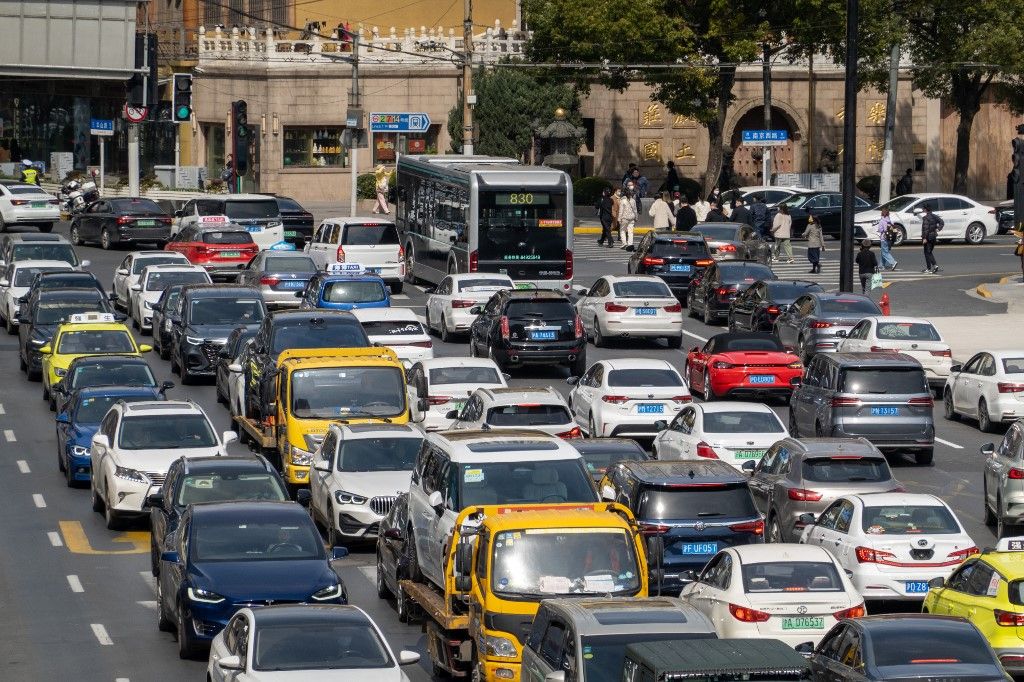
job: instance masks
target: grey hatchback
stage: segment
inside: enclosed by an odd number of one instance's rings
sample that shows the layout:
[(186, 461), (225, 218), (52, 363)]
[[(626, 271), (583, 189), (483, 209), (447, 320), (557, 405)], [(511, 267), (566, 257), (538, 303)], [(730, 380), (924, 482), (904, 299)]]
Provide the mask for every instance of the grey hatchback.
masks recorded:
[(801, 514), (810, 513), (816, 517), (841, 495), (883, 492), (900, 492), (905, 489), (893, 476), (885, 456), (865, 438), (818, 438), (796, 439), (791, 437), (779, 441), (769, 449), (758, 463), (748, 459), (743, 468), (751, 472), (749, 487), (757, 507), (766, 518), (766, 542), (797, 542), (805, 525), (800, 519)]
[(907, 451), (913, 454), (918, 465), (927, 465), (932, 463), (935, 437), (932, 396), (922, 367), (914, 358), (900, 353), (832, 353), (816, 355), (807, 367), (803, 383), (794, 390), (790, 404), (789, 433), (794, 437), (804, 434), (817, 436), (848, 437), (863, 436), (882, 451)]

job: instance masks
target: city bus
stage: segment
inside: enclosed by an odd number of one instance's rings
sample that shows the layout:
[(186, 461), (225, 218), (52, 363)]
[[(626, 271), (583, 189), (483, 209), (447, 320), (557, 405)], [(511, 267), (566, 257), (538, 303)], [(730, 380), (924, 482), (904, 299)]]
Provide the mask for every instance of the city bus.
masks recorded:
[(535, 287), (570, 292), (573, 275), (573, 211), (571, 178), (564, 172), (546, 167), (521, 165), (516, 159), (484, 156), (421, 155), (401, 157), (398, 163), (396, 223), (402, 235), (407, 282), (420, 280), (437, 284), (448, 274), (473, 272), (506, 274), (521, 288)]

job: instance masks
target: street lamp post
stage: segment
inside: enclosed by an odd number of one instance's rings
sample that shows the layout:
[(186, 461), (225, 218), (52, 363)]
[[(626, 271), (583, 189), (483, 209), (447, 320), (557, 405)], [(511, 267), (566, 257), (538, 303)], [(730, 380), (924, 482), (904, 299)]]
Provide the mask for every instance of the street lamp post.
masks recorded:
[(840, 291), (849, 292), (853, 290), (854, 242), (854, 220), (855, 198), (857, 88), (858, 69), (857, 65), (858, 51), (858, 39), (857, 28), (859, 9), (859, 0), (847, 0), (845, 87), (842, 186), (842, 220), (840, 238)]

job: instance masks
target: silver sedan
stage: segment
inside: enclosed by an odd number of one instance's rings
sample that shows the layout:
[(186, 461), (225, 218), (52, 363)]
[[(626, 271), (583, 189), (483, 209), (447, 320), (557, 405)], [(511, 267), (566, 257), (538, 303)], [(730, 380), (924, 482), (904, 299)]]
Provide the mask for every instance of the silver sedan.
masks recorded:
[(303, 291), (311, 278), (318, 270), (316, 264), (308, 255), (284, 251), (260, 251), (239, 274), (237, 280), (239, 284), (258, 287), (267, 306), (271, 308), (297, 308), (302, 301), (295, 294)]

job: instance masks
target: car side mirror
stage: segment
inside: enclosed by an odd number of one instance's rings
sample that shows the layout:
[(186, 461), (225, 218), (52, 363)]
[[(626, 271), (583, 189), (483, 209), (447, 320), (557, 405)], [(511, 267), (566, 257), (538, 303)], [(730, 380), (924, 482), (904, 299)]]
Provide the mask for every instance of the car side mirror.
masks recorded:
[(242, 661), (239, 655), (232, 655), (228, 656), (225, 656), (219, 659), (216, 664), (220, 668), (225, 670), (242, 671), (244, 668)]
[(0, 287), (8, 287), (10, 286), (10, 282), (8, 279), (4, 278), (0, 280)]
[(697, 346), (693, 346), (690, 350), (690, 352), (694, 352), (695, 353), (699, 352), (699, 347)]
[(139, 352), (142, 353), (146, 353), (150, 352), (154, 349), (151, 345), (145, 344), (141, 344), (139, 347)]
[(794, 650), (799, 654), (806, 656), (811, 656), (814, 652), (814, 647), (813, 642), (808, 641), (799, 644), (794, 647)]
[(97, 446), (106, 448), (110, 448), (110, 443), (109, 439), (105, 434), (101, 434), (97, 433), (93, 437), (91, 441), (91, 446)]
[(334, 546), (332, 549), (331, 556), (332, 560), (339, 560), (344, 558), (348, 556), (349, 553), (346, 547), (340, 546)]
[(741, 469), (752, 474), (755, 471), (757, 463), (753, 460), (747, 460), (741, 465)]
[(465, 593), (469, 592), (472, 588), (472, 578), (467, 575), (458, 575), (454, 577), (455, 589), (456, 592)]
[(847, 331), (845, 330), (838, 330), (835, 335), (838, 338), (846, 338), (847, 336)]
[(159, 508), (163, 506), (164, 502), (164, 493), (152, 493), (146, 497), (145, 502), (145, 506), (150, 507)]
[(305, 488), (301, 488), (296, 493), (296, 497), (295, 501), (301, 506), (305, 507), (309, 507), (312, 498), (310, 489)]
[(389, 528), (383, 532), (384, 539), (387, 539), (399, 541), (404, 540), (404, 536), (400, 530), (396, 528)]
[(225, 446), (238, 440), (238, 434), (231, 430), (227, 430), (222, 433), (222, 441)]
[(949, 371), (952, 373), (958, 373), (962, 372), (963, 368), (963, 364), (952, 364)]
[(585, 296), (590, 292), (586, 287), (578, 286), (573, 288), (574, 293), (580, 296)]
[(615, 490), (609, 485), (603, 485), (601, 488), (601, 496), (602, 500), (607, 501), (615, 501)]
[(566, 379), (566, 383), (570, 385), (574, 385), (578, 384), (580, 377), (576, 376), (571, 376)]
[(800, 514), (798, 518), (799, 522), (806, 526), (810, 526), (815, 525), (816, 521), (815, 515), (811, 513), (804, 513)]
[(402, 650), (399, 654), (399, 665), (404, 666), (411, 665), (419, 662), (420, 658), (420, 654), (419, 653), (407, 650)]
[(319, 459), (315, 461), (313, 466), (314, 470), (324, 473), (330, 473), (331, 469), (330, 462), (326, 459)]
[(939, 576), (929, 580), (928, 583), (929, 588), (941, 588), (945, 586), (945, 577)]
[(300, 299), (304, 297), (304, 292), (302, 291), (297, 291), (294, 293), (294, 297)]
[(65, 424), (69, 423), (69, 418), (66, 412), (61, 412), (56, 415), (55, 419), (57, 423), (61, 423)]
[(565, 670), (558, 670), (557, 671), (553, 671), (547, 674), (544, 679), (544, 682), (564, 682), (565, 678)]
[(659, 431), (665, 431), (668, 427), (668, 422), (665, 420), (656, 420), (654, 423), (654, 427)]
[(175, 218), (179, 218), (183, 217), (183, 213), (181, 210), (178, 210), (174, 211), (173, 216)]
[(80, 267), (85, 268), (91, 266), (91, 261), (89, 260), (82, 260), (80, 263)]
[(470, 314), (477, 315), (481, 314), (483, 311), (483, 307), (481, 306), (474, 306), (469, 309)]
[(426, 397), (418, 399), (417, 404), (418, 409), (421, 414), (427, 412), (429, 409), (429, 401)]
[(450, 238), (450, 242), (454, 244), (454, 243), (458, 243), (458, 235), (452, 235)]
[(174, 382), (169, 380), (165, 380), (161, 385), (159, 393), (164, 394), (168, 390), (172, 389), (176, 386)]
[(686, 570), (679, 573), (679, 579), (684, 582), (693, 582), (697, 581), (698, 577), (697, 572), (693, 570)]
[(428, 504), (434, 509), (437, 514), (442, 514), (444, 507), (444, 501), (440, 491), (433, 491), (428, 498)]
[(986, 443), (980, 447), (980, 453), (986, 456), (993, 456), (995, 453), (995, 448), (994, 443)]
[(473, 545), (468, 542), (460, 542), (456, 548), (454, 569), (457, 575), (468, 575), (472, 572), (473, 564)]
[(116, 270), (116, 274), (118, 275), (125, 276), (129, 274), (128, 270), (124, 268), (120, 268)]
[(459, 410), (450, 410), (445, 413), (445, 418), (455, 420), (453, 419), (458, 419), (459, 415)]
[(135, 284), (130, 287), (131, 291), (136, 292), (141, 292), (143, 287), (139, 284)]
[(179, 554), (175, 551), (165, 551), (161, 553), (160, 558), (161, 562), (165, 562), (173, 564), (177, 564), (180, 563), (180, 559)]
[(117, 297), (116, 293), (112, 292), (110, 292), (107, 297), (109, 301), (116, 301)]
[(50, 344), (46, 344), (39, 349), (40, 354), (44, 355), (48, 355), (52, 353), (52, 347)]
[(243, 369), (242, 365), (238, 363), (233, 363), (228, 366), (228, 371), (234, 373), (242, 373)]
[(423, 289), (423, 293), (430, 295), (436, 293), (436, 287), (426, 287)]

